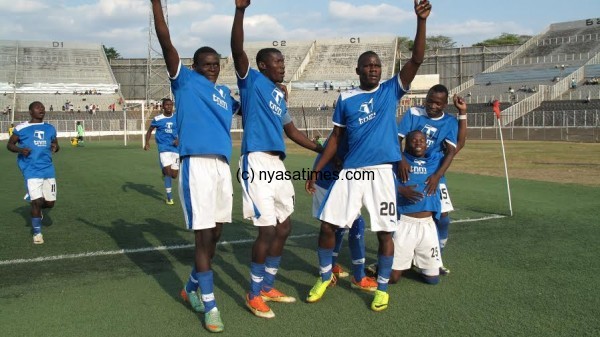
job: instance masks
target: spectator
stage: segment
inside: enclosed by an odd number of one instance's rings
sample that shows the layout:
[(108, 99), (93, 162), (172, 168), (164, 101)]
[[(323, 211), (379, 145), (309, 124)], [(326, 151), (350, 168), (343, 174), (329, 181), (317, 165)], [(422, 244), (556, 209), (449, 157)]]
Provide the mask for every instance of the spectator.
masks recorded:
[(511, 87), (508, 88), (508, 93), (513, 94), (515, 93), (515, 90)]
[(316, 81), (314, 85), (315, 91), (318, 91), (319, 89), (318, 83)]
[(53, 112), (53, 105), (50, 105), (49, 110), (51, 112)]
[(573, 79), (572, 77), (570, 87), (572, 89), (576, 89), (577, 85), (577, 83), (574, 77)]
[(591, 101), (591, 96), (589, 92), (588, 93), (588, 94), (584, 100), (583, 103), (590, 103)]

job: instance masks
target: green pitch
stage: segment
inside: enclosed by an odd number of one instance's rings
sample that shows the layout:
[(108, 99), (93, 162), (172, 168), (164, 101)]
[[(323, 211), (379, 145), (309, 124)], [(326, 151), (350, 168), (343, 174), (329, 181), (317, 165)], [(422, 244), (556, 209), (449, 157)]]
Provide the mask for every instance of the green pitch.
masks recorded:
[[(318, 224), (310, 215), (311, 199), (304, 191), (302, 181), (296, 182), (296, 211), (292, 218), (294, 228), (286, 248), (275, 286), (301, 300), (293, 304), (271, 304), (276, 316), (273, 320), (255, 318), (244, 306), (243, 297), (248, 287), (250, 252), (255, 230), (251, 223), (241, 219), (241, 190), (234, 180), (234, 223), (226, 225), (214, 264), (217, 302), (225, 324), (224, 336), (354, 336), (509, 335), (600, 335), (600, 303), (596, 278), (600, 270), (598, 259), (600, 188), (512, 179), (514, 217), (497, 217), (507, 213), (506, 191), (503, 178), (454, 173), (447, 178), (455, 207), (448, 246), (444, 256), (445, 264), (453, 271), (436, 286), (429, 286), (419, 282), (410, 274), (397, 285), (390, 285), (390, 309), (380, 313), (369, 311), (371, 295), (350, 290), (349, 280), (342, 280), (315, 305), (303, 302), (317, 275), (316, 239)], [(46, 213), (43, 229), (45, 244), (35, 247), (31, 241), (28, 204), (23, 201), (24, 187), (12, 153), (0, 150), (1, 179), (0, 212), (0, 327), (2, 336), (178, 336), (210, 334), (201, 327), (201, 319), (177, 296), (189, 274), (192, 261), (191, 234), (185, 230), (179, 198), (174, 206), (166, 206), (155, 147), (145, 153), (138, 144), (125, 147), (116, 142), (88, 142), (84, 148), (73, 148), (62, 140), (63, 149), (55, 157), (58, 185), (58, 200), (54, 209)], [(293, 151), (286, 161), (288, 170), (309, 168), (314, 157), (307, 153)], [(374, 234), (367, 233), (367, 261), (375, 260), (377, 243)], [(347, 268), (351, 265), (346, 241), (339, 262)], [(237, 168), (236, 148), (232, 166)]]

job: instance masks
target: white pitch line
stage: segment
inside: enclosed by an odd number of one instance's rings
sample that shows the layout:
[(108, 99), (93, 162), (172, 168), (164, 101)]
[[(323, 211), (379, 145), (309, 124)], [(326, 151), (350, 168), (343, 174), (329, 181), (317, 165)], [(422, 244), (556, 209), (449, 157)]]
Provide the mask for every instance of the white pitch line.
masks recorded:
[[(132, 254), (148, 252), (188, 249), (193, 248), (195, 244), (182, 244), (180, 245), (163, 246), (153, 247), (147, 247), (131, 249), (123, 249), (108, 251), (100, 251), (71, 254), (58, 255), (24, 259), (0, 260), (0, 266), (23, 264), (30, 263), (75, 259), (90, 257), (106, 256)], [(495, 214), (485, 217), (473, 219), (466, 219), (452, 220), (453, 223), (470, 222), (482, 221), (503, 218), (506, 216)], [(254, 242), (254, 238), (250, 239), (245, 239), (230, 241), (222, 241), (218, 243), (219, 246), (241, 244)], [(290, 239), (294, 239), (310, 237), (316, 237), (318, 233), (310, 234), (293, 235), (288, 238)]]
[[(141, 253), (148, 252), (172, 250), (189, 249), (194, 247), (194, 244), (182, 244), (180, 245), (163, 246), (153, 247), (147, 247), (132, 249), (124, 249), (108, 251), (100, 251), (71, 254), (41, 257), (26, 259), (0, 260), (0, 266), (5, 265), (11, 265), (28, 263), (75, 259), (89, 257), (119, 255)], [(230, 245), (248, 243), (254, 242), (254, 239), (240, 239), (242, 240), (226, 241), (222, 241), (217, 244), (219, 245)], [(318, 236), (316, 233), (314, 234), (291, 235), (288, 239), (293, 239)]]
[(452, 220), (451, 223), (461, 223), (472, 222), (483, 221), (487, 220), (504, 218), (507, 216), (496, 214), (492, 214), (492, 215), (485, 217), (480, 218), (470, 219), (469, 218), (465, 219)]

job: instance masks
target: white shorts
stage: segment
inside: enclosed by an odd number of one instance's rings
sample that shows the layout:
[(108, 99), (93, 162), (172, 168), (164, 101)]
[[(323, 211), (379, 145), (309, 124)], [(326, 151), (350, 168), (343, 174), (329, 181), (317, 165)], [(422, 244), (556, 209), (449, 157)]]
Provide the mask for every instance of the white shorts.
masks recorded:
[(315, 192), (312, 196), (312, 213), (313, 217), (318, 218), (319, 210), (327, 192), (327, 189), (326, 189), (315, 184), (314, 186), (315, 188)]
[[(328, 190), (315, 184), (314, 186), (316, 191), (315, 192), (312, 196), (312, 211), (313, 217), (318, 218), (319, 210), (326, 195)], [(352, 220), (352, 224), (349, 225), (344, 227), (351, 227), (355, 220), (359, 218), (360, 214), (356, 217), (356, 218)]]
[(30, 195), (30, 200), (34, 200), (38, 199), (43, 198), (47, 201), (56, 201), (57, 189), (56, 182), (55, 178), (31, 178), (26, 181), (29, 197)]
[(295, 199), (294, 190), (291, 179), (285, 179), (286, 170), (282, 160), (278, 156), (263, 152), (252, 152), (240, 157), (239, 164), (238, 179), (241, 183), (243, 192), (243, 215), (245, 219), (252, 219), (255, 226), (274, 226), (285, 220), (293, 213)]
[(230, 223), (232, 218), (233, 192), (230, 167), (222, 156), (207, 155), (205, 156), (187, 156), (183, 158), (181, 165), (181, 173), (179, 181), (179, 194), (184, 214), (185, 221), (188, 229), (197, 230), (213, 228), (219, 223)]
[(160, 152), (159, 155), (161, 165), (163, 168), (166, 167), (170, 166), (172, 170), (179, 170), (180, 168), (180, 163), (179, 154), (174, 152)]
[(422, 218), (417, 218), (401, 215), (399, 221), (399, 229), (393, 234), (394, 248), (394, 256), (392, 270), (405, 270), (410, 269), (412, 263), (418, 268), (430, 270), (436, 270), (438, 274), (429, 276), (435, 276), (439, 275), (439, 268), (442, 264), (436, 227), (435, 223), (432, 217)]
[(454, 210), (449, 194), (448, 189), (445, 183), (439, 183), (441, 208), (441, 213), (444, 213), (449, 212)]
[[(371, 231), (379, 231), (392, 232), (397, 230), (396, 199), (395, 175), (390, 164), (386, 164), (356, 169), (343, 169), (340, 173), (340, 178), (334, 182), (328, 191), (318, 216), (320, 220), (342, 227), (351, 227), (353, 222), (360, 214), (363, 204), (369, 213), (371, 222)], [(346, 180), (351, 176), (358, 180)]]

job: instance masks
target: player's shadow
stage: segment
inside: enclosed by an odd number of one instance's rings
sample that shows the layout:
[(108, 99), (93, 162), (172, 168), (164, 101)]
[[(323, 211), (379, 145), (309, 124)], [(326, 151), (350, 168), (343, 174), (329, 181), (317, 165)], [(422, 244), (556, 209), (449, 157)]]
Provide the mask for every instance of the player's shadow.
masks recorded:
[[(24, 227), (31, 227), (31, 205), (23, 206), (17, 208), (12, 211), (21, 216), (24, 220)], [(52, 226), (53, 222), (51, 215), (51, 209), (43, 209), (42, 212), (44, 217), (42, 221), (42, 227), (48, 227)]]
[(143, 223), (137, 224), (128, 222), (122, 219), (117, 219), (113, 221), (111, 226), (103, 226), (97, 225), (85, 219), (78, 218), (79, 221), (108, 235), (115, 241), (119, 248), (125, 250), (125, 256), (146, 274), (154, 278), (155, 280), (164, 291), (175, 300), (184, 304), (178, 295), (183, 283), (180, 277), (175, 271), (172, 263), (164, 251), (144, 249), (155, 246), (145, 238), (145, 232), (152, 232), (151, 227), (166, 226), (172, 226), (171, 224), (155, 221), (152, 223)]
[(128, 192), (131, 190), (140, 194), (145, 195), (158, 200), (163, 200), (164, 198), (162, 193), (156, 190), (153, 185), (145, 184), (141, 184), (127, 181), (121, 187), (123, 192)]

